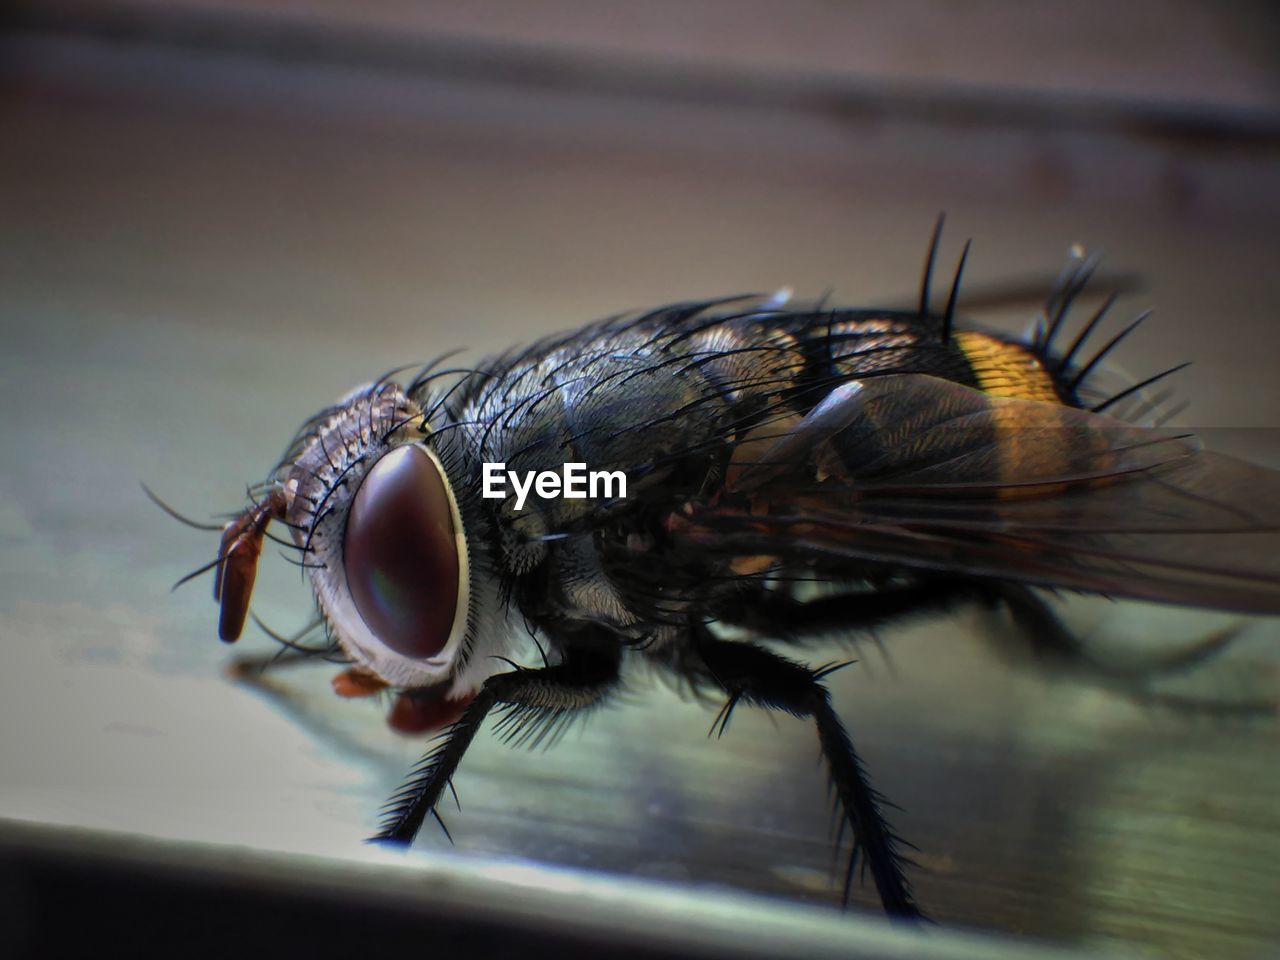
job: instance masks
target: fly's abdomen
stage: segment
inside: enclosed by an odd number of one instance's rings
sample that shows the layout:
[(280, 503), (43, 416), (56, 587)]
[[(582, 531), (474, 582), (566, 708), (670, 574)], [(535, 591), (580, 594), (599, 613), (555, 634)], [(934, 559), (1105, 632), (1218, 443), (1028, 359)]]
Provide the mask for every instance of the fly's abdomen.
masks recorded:
[(958, 331), (953, 336), (953, 342), (965, 358), (977, 387), (991, 396), (1047, 402), (1065, 403), (1065, 390), (1048, 368), (1044, 358), (1028, 345), (1003, 340), (990, 334), (974, 331)]
[[(852, 476), (895, 475), (921, 459), (944, 463), (957, 452), (983, 446), (1009, 470), (994, 469), (994, 474), (1015, 473), (1027, 453), (1028, 441), (1059, 421), (1052, 408), (1074, 406), (1073, 395), (1053, 358), (1037, 347), (974, 329), (946, 330), (940, 317), (892, 311), (838, 311), (804, 317), (801, 336), (807, 351), (807, 377), (793, 393), (797, 414), (804, 417), (833, 396), (833, 391), (853, 381), (875, 385), (874, 397), (857, 406), (858, 412), (830, 442), (830, 453), (841, 461), (839, 472)], [(981, 415), (958, 416), (956, 406), (967, 394), (943, 388), (923, 389), (918, 385), (922, 376), (974, 390), (991, 399), (991, 407)], [(1019, 401), (1050, 405), (1032, 416), (1032, 409), (1006, 402)], [(808, 418), (792, 429), (810, 429)]]
[(899, 311), (839, 311), (803, 317), (803, 327), (816, 403), (825, 392), (824, 385), (834, 386), (844, 381), (899, 374), (920, 374), (938, 377), (997, 397), (1070, 404), (1070, 392), (1054, 373), (1046, 357), (1036, 347), (978, 330), (944, 331), (940, 318)]

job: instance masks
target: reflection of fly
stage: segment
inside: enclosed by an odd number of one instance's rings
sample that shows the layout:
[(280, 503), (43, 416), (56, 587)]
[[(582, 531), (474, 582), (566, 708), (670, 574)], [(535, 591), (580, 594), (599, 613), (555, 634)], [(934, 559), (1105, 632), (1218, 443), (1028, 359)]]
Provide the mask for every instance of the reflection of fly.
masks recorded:
[[(221, 638), (235, 641), (243, 627), (263, 538), (272, 519), (286, 525), (310, 575), (329, 644), (296, 649), (344, 656), (352, 664), (334, 683), (344, 696), (395, 690), (394, 726), (445, 729), (390, 805), (377, 839), (408, 845), (437, 804), (487, 713), (499, 713), (498, 732), (520, 743), (539, 743), (615, 692), (627, 661), (641, 657), (693, 688), (727, 697), (716, 723), (721, 732), (740, 703), (812, 719), (853, 844), (845, 888), (861, 860), (890, 915), (918, 917), (897, 838), (822, 681), (834, 666), (815, 669), (776, 652), (822, 633), (870, 628), (905, 612), (946, 609), (966, 599), (1008, 605), (1022, 624), (1052, 622), (1027, 584), (1248, 612), (1280, 613), (1280, 474), (1200, 450), (1190, 437), (1142, 425), (1152, 410), (1132, 410), (1148, 381), (1107, 396), (1095, 389), (1098, 362), (1133, 326), (1088, 358), (1084, 350), (1106, 306), (1063, 346), (1068, 309), (1088, 279), (1091, 263), (1075, 261), (1051, 295), (1036, 332), (1027, 344), (953, 322), (957, 282), (941, 312), (930, 308), (928, 271), (918, 310), (796, 308), (773, 299), (739, 298), (679, 304), (598, 324), (493, 358), (473, 369), (428, 370), (404, 387), (387, 376), (317, 415), (304, 427), (259, 497), (225, 532), (215, 567)], [(483, 463), (529, 474), (560, 470), (567, 461), (626, 474), (626, 500), (530, 499), (526, 505), (481, 496)], [(528, 629), (545, 653), (537, 667), (507, 660), (516, 630)], [(832, 585), (817, 597), (799, 585), (818, 579)]]

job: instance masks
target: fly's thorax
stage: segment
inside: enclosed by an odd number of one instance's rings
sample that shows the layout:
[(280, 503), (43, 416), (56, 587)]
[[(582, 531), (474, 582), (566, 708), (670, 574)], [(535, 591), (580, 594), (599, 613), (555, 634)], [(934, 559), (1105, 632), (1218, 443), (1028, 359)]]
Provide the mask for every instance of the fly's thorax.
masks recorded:
[(408, 688), (440, 687), (457, 681), (469, 658), (469, 639), (476, 617), (468, 528), (457, 490), (458, 478), (450, 470), (421, 408), (395, 384), (382, 383), (350, 394), (294, 446), (296, 457), (280, 469), (280, 478), (290, 502), (286, 518), (295, 541), (302, 549), (317, 601), (334, 637), (353, 661), (392, 686)]
[(482, 547), (500, 573), (501, 592), (527, 617), (565, 622), (578, 619), (625, 633), (637, 621), (625, 597), (625, 584), (611, 577), (600, 555), (602, 539), (618, 536), (627, 519), (644, 513), (653, 500), (680, 494), (671, 488), (677, 473), (690, 491), (701, 489), (701, 477), (689, 478), (689, 461), (706, 473), (709, 447), (729, 405), (718, 385), (711, 384), (686, 346), (665, 351), (659, 343), (679, 331), (635, 329), (545, 344), (490, 361), (456, 393), (449, 414), (457, 428), (449, 432), (462, 450), (472, 491), (482, 486), (485, 464), (519, 477), (526, 491), (529, 477), (560, 474), (567, 481), (568, 464), (579, 465), (587, 475), (619, 474), (625, 478), (625, 493), (591, 493), (583, 497), (538, 494), (514, 495), (512, 478), (505, 481), (499, 497), (486, 492), (476, 500), (489, 535), (472, 543), (473, 554)]
[[(707, 357), (691, 355), (688, 343), (664, 351), (649, 331), (636, 330), (556, 347), (545, 352), (533, 351), (512, 361), (502, 377), (486, 378), (459, 413), (459, 420), (483, 425), (483, 461), (504, 461), (507, 470), (523, 474), (561, 471), (567, 463), (581, 463), (588, 472), (625, 472), (629, 491), (644, 485), (691, 449), (705, 459), (706, 445), (730, 407), (719, 384), (711, 383), (702, 368)], [(557, 521), (591, 512), (590, 506), (562, 498), (552, 509)]]
[(768, 401), (785, 392), (804, 374), (806, 363), (803, 347), (792, 332), (779, 326), (767, 316), (762, 318), (744, 318), (726, 321), (700, 330), (681, 342), (681, 347), (699, 372), (727, 404), (746, 406)]

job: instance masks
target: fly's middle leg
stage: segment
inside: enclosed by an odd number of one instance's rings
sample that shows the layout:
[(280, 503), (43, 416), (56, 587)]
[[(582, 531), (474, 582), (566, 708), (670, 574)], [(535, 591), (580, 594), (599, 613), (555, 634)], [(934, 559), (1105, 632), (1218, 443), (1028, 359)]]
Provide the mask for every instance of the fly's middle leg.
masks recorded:
[(854, 843), (846, 872), (844, 894), (847, 903), (856, 864), (863, 857), (887, 914), (913, 920), (922, 917), (904, 872), (905, 861), (899, 849), (905, 842), (893, 832), (882, 811), (883, 799), (872, 786), (845, 728), (831, 706), (829, 693), (822, 683), (825, 671), (816, 671), (753, 644), (716, 639), (703, 625), (694, 625), (696, 648), (708, 674), (729, 696), (719, 721), (722, 732), (735, 705), (741, 703), (786, 712), (801, 718), (812, 718), (816, 724), (820, 746)]

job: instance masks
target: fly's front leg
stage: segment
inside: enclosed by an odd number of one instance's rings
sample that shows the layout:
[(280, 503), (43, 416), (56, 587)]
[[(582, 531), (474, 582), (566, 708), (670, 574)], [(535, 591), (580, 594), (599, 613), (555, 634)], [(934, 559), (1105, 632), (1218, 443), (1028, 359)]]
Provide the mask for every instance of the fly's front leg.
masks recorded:
[(504, 735), (519, 742), (537, 741), (559, 730), (572, 716), (601, 702), (617, 684), (620, 649), (610, 638), (599, 638), (599, 643), (583, 647), (568, 647), (562, 663), (538, 669), (520, 668), (488, 678), (460, 718), (444, 731), (431, 751), (421, 761), (403, 787), (390, 799), (381, 829), (372, 840), (402, 846), (410, 845), (428, 815), (437, 816), (436, 807), (462, 758), (491, 708), (506, 709), (500, 722)]
[(227, 674), (233, 679), (252, 683), (262, 680), (266, 673), (281, 668), (311, 662), (317, 657), (327, 654), (332, 655), (332, 651), (303, 651), (284, 648), (268, 654), (246, 655), (233, 658), (227, 668)]
[(228, 667), (228, 674), (232, 679), (253, 683), (263, 682), (265, 673), (281, 668), (309, 662), (317, 658), (328, 659), (333, 662), (347, 662), (336, 640), (329, 639), (323, 644), (308, 642), (307, 638), (323, 634), (323, 620), (313, 621), (292, 637), (276, 633), (255, 617), (255, 621), (264, 633), (279, 644), (279, 649), (269, 654), (249, 654), (234, 658)]
[(904, 842), (892, 831), (881, 810), (883, 801), (869, 781), (847, 732), (830, 704), (829, 693), (821, 682), (823, 674), (752, 644), (716, 639), (703, 625), (693, 627), (697, 651), (710, 677), (730, 696), (720, 719), (722, 731), (735, 704), (742, 703), (786, 712), (798, 717), (812, 717), (816, 724), (820, 745), (847, 823), (852, 832), (854, 845), (846, 874), (844, 895), (847, 902), (858, 857), (864, 858), (886, 912), (895, 917), (913, 919), (922, 917), (904, 873), (904, 859), (898, 848)]

